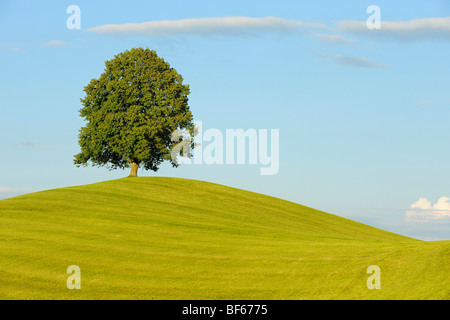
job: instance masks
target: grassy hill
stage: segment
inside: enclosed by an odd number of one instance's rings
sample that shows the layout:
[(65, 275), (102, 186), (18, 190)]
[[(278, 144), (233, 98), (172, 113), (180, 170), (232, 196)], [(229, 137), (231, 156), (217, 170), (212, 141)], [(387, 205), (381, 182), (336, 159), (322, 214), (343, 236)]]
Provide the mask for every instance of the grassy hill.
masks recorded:
[[(450, 241), (425, 242), (405, 237), (280, 199), (210, 183), (185, 179), (152, 177), (148, 178), (128, 178), (81, 186), (44, 191), (0, 201), (0, 299), (450, 299)], [(366, 287), (367, 269), (371, 264), (381, 267), (381, 290), (370, 290)], [(81, 290), (68, 290), (66, 268), (71, 265), (78, 265), (81, 269)]]

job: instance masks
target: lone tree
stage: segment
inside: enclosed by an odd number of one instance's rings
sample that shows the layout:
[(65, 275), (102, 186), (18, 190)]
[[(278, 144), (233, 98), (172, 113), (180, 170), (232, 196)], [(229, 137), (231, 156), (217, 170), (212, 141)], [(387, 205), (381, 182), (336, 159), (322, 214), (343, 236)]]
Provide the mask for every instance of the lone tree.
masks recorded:
[(110, 169), (124, 168), (131, 167), (130, 176), (137, 176), (138, 167), (142, 166), (146, 170), (157, 171), (160, 164), (165, 160), (169, 160), (173, 166), (177, 167), (177, 162), (171, 154), (177, 144), (177, 140), (173, 138), (173, 133), (183, 129), (193, 136), (194, 132), (193, 117), (188, 105), (189, 86), (183, 83), (183, 77), (163, 59), (157, 56), (156, 51), (140, 48), (134, 48), (117, 55), (111, 60), (105, 62), (105, 70), (98, 79), (92, 79), (84, 89), (86, 96), (81, 101), (83, 106), (80, 110), (80, 116), (87, 120), (87, 125), (80, 130), (79, 141), (81, 152), (75, 156), (74, 163), (78, 166), (87, 166), (89, 161), (96, 166), (106, 166)]

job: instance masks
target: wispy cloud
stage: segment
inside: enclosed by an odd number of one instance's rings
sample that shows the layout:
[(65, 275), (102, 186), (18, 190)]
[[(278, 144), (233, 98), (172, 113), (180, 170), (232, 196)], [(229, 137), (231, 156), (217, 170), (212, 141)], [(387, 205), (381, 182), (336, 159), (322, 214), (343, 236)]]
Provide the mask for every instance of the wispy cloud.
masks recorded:
[(419, 106), (428, 106), (434, 104), (434, 101), (428, 100), (421, 100), (417, 102), (416, 105)]
[(38, 145), (32, 142), (28, 141), (23, 141), (19, 144), (22, 148), (31, 149), (45, 150), (49, 148), (49, 145), (45, 143), (42, 143)]
[(445, 221), (446, 219), (450, 219), (450, 198), (446, 197), (442, 197), (433, 205), (429, 200), (425, 198), (421, 198), (410, 206), (410, 210), (406, 211), (405, 220), (408, 221), (420, 222)]
[(108, 24), (98, 26), (88, 29), (88, 31), (107, 35), (123, 36), (136, 35), (163, 36), (190, 35), (205, 36), (230, 36), (253, 35), (263, 32), (294, 32), (307, 34), (329, 44), (347, 44), (355, 42), (341, 33), (349, 33), (377, 38), (389, 38), (404, 41), (414, 41), (428, 39), (436, 39), (450, 41), (450, 17), (434, 17), (417, 19), (406, 21), (381, 21), (381, 29), (367, 29), (366, 21), (346, 20), (339, 21), (333, 26), (328, 26), (321, 23), (314, 23), (277, 17), (264, 17), (260, 18), (237, 16), (217, 17), (154, 21), (149, 21), (140, 23)]
[(373, 68), (383, 68), (387, 67), (387, 65), (380, 63), (375, 62), (369, 59), (370, 58), (352, 56), (348, 55), (334, 54), (325, 54), (314, 52), (317, 56), (323, 57), (332, 61), (336, 64), (346, 67), (350, 67)]
[(349, 44), (353, 43), (353, 40), (341, 35), (337, 34), (328, 34), (320, 33), (316, 33), (312, 36), (328, 44)]
[(0, 51), (20, 51), (21, 49), (21, 47), (19, 45), (15, 44), (0, 44)]
[(35, 146), (35, 144), (31, 142), (25, 141), (21, 142), (20, 141), (20, 146), (26, 148), (36, 147)]
[(387, 65), (379, 63), (373, 61), (368, 58), (362, 57), (357, 57), (345, 55), (334, 55), (330, 58), (334, 59), (337, 64), (344, 66), (351, 66), (367, 68), (383, 68), (387, 67)]
[(2, 199), (20, 195), (32, 192), (34, 192), (34, 190), (21, 188), (15, 188), (0, 186), (0, 199)]
[(30, 190), (22, 189), (12, 188), (8, 187), (0, 186), (0, 193), (17, 193), (26, 192)]
[(139, 23), (113, 24), (103, 25), (88, 29), (89, 32), (94, 32), (102, 34), (122, 36), (133, 35), (167, 36), (182, 35), (192, 35), (207, 36), (216, 35), (225, 36), (250, 35), (262, 32), (306, 32), (309, 28), (322, 29), (326, 27), (318, 23), (308, 23), (298, 20), (292, 20), (275, 17), (266, 17), (260, 18), (236, 16), (234, 17), (223, 17), (201, 18), (174, 20), (154, 21)]
[(401, 41), (437, 40), (450, 41), (450, 17), (433, 17), (429, 18), (414, 19), (407, 21), (381, 21), (381, 29), (368, 29), (365, 21), (344, 20), (337, 23), (339, 30), (355, 34), (367, 36), (375, 38), (389, 39)]
[(51, 40), (49, 41), (41, 44), (47, 47), (64, 47), (70, 45), (67, 42), (58, 40)]

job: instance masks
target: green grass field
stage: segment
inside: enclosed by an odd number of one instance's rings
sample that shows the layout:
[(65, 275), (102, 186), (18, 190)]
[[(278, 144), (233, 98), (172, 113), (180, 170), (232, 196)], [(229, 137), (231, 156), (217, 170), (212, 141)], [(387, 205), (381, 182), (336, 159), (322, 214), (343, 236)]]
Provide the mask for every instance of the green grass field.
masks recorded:
[[(450, 299), (450, 241), (425, 242), (395, 234), (297, 204), (268, 196), (205, 182), (175, 178), (144, 177), (121, 179), (88, 185), (44, 191), (0, 201), (0, 299)], [(69, 275), (65, 272), (69, 265), (78, 265), (81, 270), (81, 290), (69, 290), (65, 284)], [(381, 270), (381, 289), (368, 290), (366, 268), (371, 265), (378, 265)]]

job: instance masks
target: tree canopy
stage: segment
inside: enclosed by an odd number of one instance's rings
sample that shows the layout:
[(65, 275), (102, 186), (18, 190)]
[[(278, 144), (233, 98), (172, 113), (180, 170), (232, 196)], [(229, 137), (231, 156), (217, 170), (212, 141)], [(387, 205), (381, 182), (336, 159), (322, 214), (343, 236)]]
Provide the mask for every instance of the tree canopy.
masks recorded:
[(177, 130), (186, 130), (193, 135), (194, 131), (193, 116), (188, 105), (189, 86), (183, 83), (183, 77), (152, 49), (134, 48), (118, 54), (112, 59), (105, 62), (105, 69), (98, 79), (92, 79), (84, 89), (86, 96), (80, 100), (83, 106), (80, 110), (80, 114), (87, 122), (86, 126), (81, 128), (79, 136), (80, 153), (75, 156), (74, 163), (78, 166), (82, 165), (86, 166), (89, 162), (97, 166), (106, 166), (112, 169), (132, 167), (130, 176), (136, 176), (139, 165), (146, 170), (157, 171), (161, 163), (165, 160), (169, 160), (173, 166), (177, 166), (177, 162), (171, 156), (171, 152), (178, 142), (172, 138), (172, 133)]

